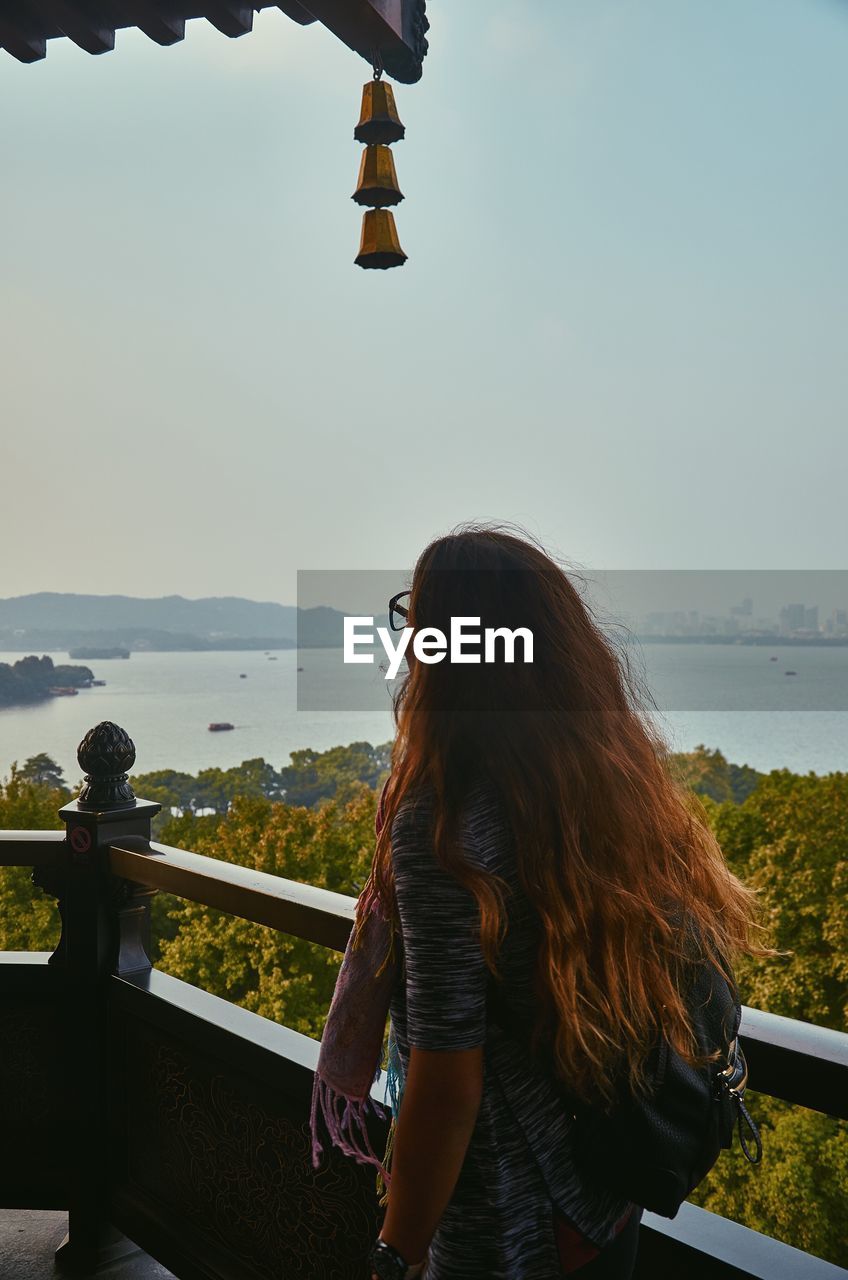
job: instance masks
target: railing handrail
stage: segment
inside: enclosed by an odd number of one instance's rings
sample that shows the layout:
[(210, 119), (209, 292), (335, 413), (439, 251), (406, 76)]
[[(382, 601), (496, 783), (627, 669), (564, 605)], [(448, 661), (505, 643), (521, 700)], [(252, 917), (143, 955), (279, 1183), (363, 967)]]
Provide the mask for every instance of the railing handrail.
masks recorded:
[(813, 1056), (820, 1061), (848, 1071), (848, 1033), (752, 1007), (743, 1006), (741, 1034), (748, 1040), (778, 1046), (786, 1052), (802, 1057)]
[[(123, 837), (107, 846), (111, 872), (127, 880), (179, 896), (343, 953), (354, 919), (357, 898), (139, 837)], [(743, 1005), (740, 1031), (753, 1073), (779, 1080), (781, 1086), (764, 1089), (774, 1096), (848, 1120), (848, 1033)], [(16, 865), (9, 855), (21, 856), (21, 865), (57, 860), (64, 837), (63, 832), (0, 832), (0, 865)]]
[[(356, 901), (353, 897), (139, 837), (125, 837), (107, 846), (111, 872), (131, 881), (175, 895), (343, 952), (353, 923)], [(59, 862), (66, 837), (65, 830), (53, 831), (0, 831), (0, 866), (30, 867)]]
[(60, 830), (0, 830), (0, 866), (12, 867), (17, 866), (27, 867), (57, 863), (66, 837), (65, 829)]
[(155, 888), (328, 947), (343, 952), (354, 920), (356, 898), (200, 854), (133, 837), (109, 845), (109, 863), (113, 873), (126, 879)]
[[(110, 844), (110, 867), (115, 874), (275, 928), (290, 935), (344, 951), (354, 918), (356, 899), (349, 896), (134, 837)], [(786, 1082), (777, 1096), (848, 1119), (848, 1034), (743, 1006), (740, 1032), (753, 1069)]]

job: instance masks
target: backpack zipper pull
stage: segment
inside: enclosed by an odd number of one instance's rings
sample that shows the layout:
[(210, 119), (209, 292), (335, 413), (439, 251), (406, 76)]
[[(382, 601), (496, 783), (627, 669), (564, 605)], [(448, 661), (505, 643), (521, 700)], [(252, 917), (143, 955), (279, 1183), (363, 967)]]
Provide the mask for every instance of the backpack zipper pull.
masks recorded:
[[(734, 1089), (729, 1089), (730, 1094), (736, 1104), (738, 1112), (738, 1130), (740, 1142), (744, 1155), (753, 1166), (761, 1162), (763, 1151), (759, 1130), (753, 1121), (739, 1093)], [(756, 1158), (751, 1155), (742, 1127), (743, 1117), (755, 1141), (756, 1147)]]

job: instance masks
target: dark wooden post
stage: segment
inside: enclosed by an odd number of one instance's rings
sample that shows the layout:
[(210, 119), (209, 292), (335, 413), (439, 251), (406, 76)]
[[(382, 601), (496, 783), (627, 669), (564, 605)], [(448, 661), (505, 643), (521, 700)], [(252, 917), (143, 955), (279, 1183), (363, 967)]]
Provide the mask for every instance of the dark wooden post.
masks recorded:
[(112, 1228), (108, 1218), (110, 1064), (107, 1019), (108, 984), (113, 974), (133, 972), (151, 967), (147, 953), (150, 891), (110, 875), (107, 846), (114, 840), (134, 836), (150, 839), (152, 819), (162, 806), (136, 799), (126, 776), (135, 761), (135, 747), (123, 728), (105, 721), (89, 731), (78, 749), (78, 759), (87, 776), (78, 798), (59, 811), (66, 823), (65, 864), (59, 894), (63, 923), (62, 937), (52, 961), (67, 968), (67, 987), (63, 1032), (66, 1089), (65, 1132), (72, 1174), (69, 1189), (69, 1232), (56, 1253), (58, 1266), (69, 1273), (90, 1275), (136, 1247)]

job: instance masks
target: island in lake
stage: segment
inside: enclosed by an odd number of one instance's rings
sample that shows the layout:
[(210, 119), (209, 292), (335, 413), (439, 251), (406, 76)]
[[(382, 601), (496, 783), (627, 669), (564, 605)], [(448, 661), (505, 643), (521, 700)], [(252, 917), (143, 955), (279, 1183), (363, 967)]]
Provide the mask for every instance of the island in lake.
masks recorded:
[(129, 659), (131, 650), (121, 647), (80, 647), (70, 650), (69, 657), (74, 660), (96, 660)]
[(90, 688), (94, 682), (93, 672), (87, 667), (63, 664), (55, 665), (49, 656), (38, 657), (32, 654), (11, 664), (0, 663), (0, 708), (37, 702), (53, 696), (67, 696), (76, 694), (80, 688)]

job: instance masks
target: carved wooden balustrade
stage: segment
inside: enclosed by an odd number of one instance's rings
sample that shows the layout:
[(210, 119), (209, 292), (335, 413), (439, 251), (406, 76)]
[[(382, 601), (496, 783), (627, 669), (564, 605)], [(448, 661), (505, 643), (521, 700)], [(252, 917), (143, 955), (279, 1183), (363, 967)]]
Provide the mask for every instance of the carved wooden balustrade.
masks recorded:
[[(0, 832), (0, 865), (32, 866), (34, 881), (58, 899), (63, 931), (55, 953), (0, 953), (0, 1207), (68, 1209), (70, 1229), (58, 1257), (66, 1270), (88, 1275), (137, 1244), (185, 1280), (361, 1280), (368, 1275), (363, 1261), (379, 1221), (373, 1173), (331, 1149), (313, 1171), (307, 1123), (318, 1042), (155, 970), (148, 959), (151, 895), (163, 890), (343, 952), (355, 913), (352, 898), (155, 843), (149, 825), (159, 806), (134, 798), (125, 777), (135, 755), (125, 732), (108, 723), (91, 731), (79, 751), (88, 779), (79, 799), (62, 809), (66, 832)], [(706, 1278), (757, 1277), (763, 1280), (819, 1280), (848, 1274), (843, 1269), (688, 1204), (673, 1221), (644, 1215), (636, 1276)], [(745, 1008), (741, 1032), (754, 1089), (796, 1104), (848, 1119), (848, 1035)], [(375, 1117), (372, 1138), (378, 1148), (386, 1136)], [(374, 1098), (383, 1101), (383, 1083), (374, 1085)]]

